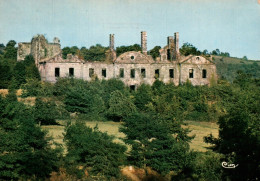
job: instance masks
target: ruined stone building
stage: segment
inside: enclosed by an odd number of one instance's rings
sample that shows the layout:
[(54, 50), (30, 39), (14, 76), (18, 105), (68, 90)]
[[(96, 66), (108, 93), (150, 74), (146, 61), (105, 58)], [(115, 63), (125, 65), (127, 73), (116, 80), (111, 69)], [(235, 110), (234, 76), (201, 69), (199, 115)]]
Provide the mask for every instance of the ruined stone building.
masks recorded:
[(183, 56), (179, 51), (179, 33), (175, 33), (174, 37), (170, 35), (167, 39), (167, 45), (160, 50), (160, 57), (157, 57), (155, 61), (147, 52), (147, 32), (141, 32), (141, 52), (132, 51), (126, 52), (117, 57), (114, 46), (114, 35), (110, 34), (110, 44), (109, 49), (106, 53), (106, 62), (86, 61), (68, 53), (67, 59), (62, 59), (62, 51), (60, 46), (60, 42), (58, 38), (54, 38), (53, 43), (48, 43), (43, 35), (38, 35), (32, 38), (31, 43), (18, 43), (18, 53), (17, 57), (18, 61), (24, 60), (26, 55), (32, 54), (43, 81), (54, 82), (60, 77), (71, 77), (71, 76), (89, 81), (96, 77), (99, 79), (106, 79), (117, 78), (123, 81), (128, 86), (134, 89), (139, 85), (143, 83), (152, 85), (155, 80), (158, 79), (166, 83), (172, 82), (176, 85), (182, 84), (188, 80), (194, 85), (209, 85), (212, 81), (216, 81), (217, 77), (216, 72), (216, 66), (210, 57), (198, 56), (188, 55), (190, 56)]

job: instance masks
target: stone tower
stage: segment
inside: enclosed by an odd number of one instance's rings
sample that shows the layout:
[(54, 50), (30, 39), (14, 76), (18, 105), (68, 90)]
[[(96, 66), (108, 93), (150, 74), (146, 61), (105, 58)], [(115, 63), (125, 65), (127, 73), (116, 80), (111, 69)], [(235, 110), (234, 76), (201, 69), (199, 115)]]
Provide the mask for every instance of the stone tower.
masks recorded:
[(47, 52), (46, 53), (47, 42), (46, 38), (42, 35), (38, 35), (34, 36), (31, 42), (31, 53), (34, 58), (36, 64), (37, 66), (40, 60), (41, 59), (45, 57)]
[(147, 33), (144, 31), (142, 31), (141, 34), (141, 45), (142, 53), (146, 55), (147, 55)]
[(114, 50), (114, 34), (110, 34), (109, 45), (110, 49), (113, 50)]

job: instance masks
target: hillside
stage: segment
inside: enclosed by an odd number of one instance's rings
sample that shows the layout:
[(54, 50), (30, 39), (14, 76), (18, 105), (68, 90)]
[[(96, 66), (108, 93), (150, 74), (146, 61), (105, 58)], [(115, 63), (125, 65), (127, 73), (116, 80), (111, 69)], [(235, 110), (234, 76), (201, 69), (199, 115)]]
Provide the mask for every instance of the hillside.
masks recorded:
[(219, 77), (220, 78), (224, 78), (231, 82), (233, 81), (236, 76), (238, 70), (241, 70), (246, 73), (250, 74), (255, 78), (260, 78), (260, 61), (247, 60), (239, 59), (241, 58), (227, 57), (217, 56), (213, 56), (213, 59), (216, 64), (217, 68), (217, 73)]

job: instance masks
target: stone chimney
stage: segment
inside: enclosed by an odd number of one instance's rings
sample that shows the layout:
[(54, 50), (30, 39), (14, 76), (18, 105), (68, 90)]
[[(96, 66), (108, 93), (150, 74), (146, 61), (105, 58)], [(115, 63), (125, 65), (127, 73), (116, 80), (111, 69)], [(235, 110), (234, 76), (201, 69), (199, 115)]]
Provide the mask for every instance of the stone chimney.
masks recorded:
[(178, 59), (179, 57), (179, 32), (175, 32), (174, 34), (174, 38), (175, 50), (175, 59)]
[(173, 58), (174, 52), (174, 41), (173, 36), (168, 36), (167, 39), (167, 47), (168, 45), (167, 54), (167, 59), (171, 61), (172, 61), (174, 57)]
[(147, 55), (147, 33), (144, 31), (142, 31), (141, 34), (141, 45), (142, 53)]
[(114, 50), (114, 34), (110, 34), (109, 45), (110, 49), (113, 50)]

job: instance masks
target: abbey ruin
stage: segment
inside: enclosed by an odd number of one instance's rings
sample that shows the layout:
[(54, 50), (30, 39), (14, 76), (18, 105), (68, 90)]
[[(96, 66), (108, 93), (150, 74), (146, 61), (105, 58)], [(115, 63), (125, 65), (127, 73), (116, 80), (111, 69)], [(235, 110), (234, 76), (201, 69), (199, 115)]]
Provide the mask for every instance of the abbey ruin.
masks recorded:
[(160, 50), (160, 57), (153, 59), (151, 55), (148, 55), (147, 46), (147, 33), (143, 31), (141, 34), (141, 52), (132, 51), (123, 53), (119, 56), (116, 55), (114, 43), (114, 35), (110, 33), (109, 45), (109, 49), (106, 53), (106, 62), (85, 61), (69, 53), (66, 59), (62, 59), (62, 52), (59, 39), (55, 37), (53, 43), (48, 43), (46, 39), (43, 35), (38, 35), (32, 38), (32, 41), (28, 43), (19, 43), (17, 59), (19, 61), (24, 60), (25, 56), (31, 54), (34, 58), (42, 79), (43, 81), (54, 82), (60, 77), (73, 77), (89, 81), (96, 77), (99, 79), (106, 79), (117, 78), (123, 81), (128, 86), (134, 89), (143, 83), (152, 85), (157, 78), (165, 83), (173, 82), (176, 85), (182, 84), (188, 80), (194, 85), (210, 85), (211, 81), (217, 81), (216, 66), (210, 57), (198, 56), (191, 55), (187, 56), (182, 55), (179, 50), (179, 33), (175, 33), (174, 37), (170, 35), (167, 39), (167, 45)]

